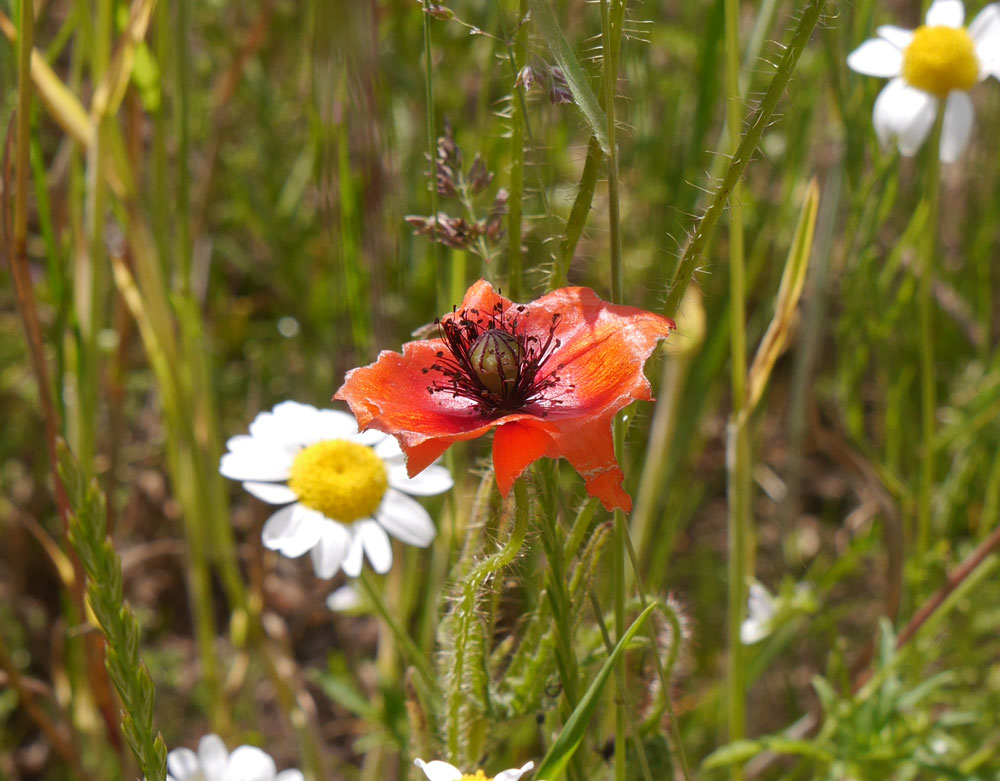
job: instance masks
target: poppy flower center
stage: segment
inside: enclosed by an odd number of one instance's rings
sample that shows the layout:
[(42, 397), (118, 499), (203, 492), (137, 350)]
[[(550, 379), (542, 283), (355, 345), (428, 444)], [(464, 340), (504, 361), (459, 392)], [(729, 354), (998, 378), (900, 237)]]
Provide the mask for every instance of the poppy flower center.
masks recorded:
[(463, 774), (459, 780), (460, 781), (492, 781), (492, 777), (486, 777), (482, 769), (478, 769), (475, 774)]
[(966, 90), (977, 82), (979, 75), (979, 64), (973, 39), (965, 29), (942, 26), (921, 26), (914, 33), (913, 38), (903, 55), (902, 75), (909, 84), (934, 95), (943, 96), (952, 90)]
[(342, 440), (326, 440), (305, 448), (298, 453), (292, 464), (288, 484), (298, 497), (300, 503), (335, 521), (350, 523), (372, 515), (378, 508), (388, 487), (387, 471), (383, 462), (370, 447)]
[[(517, 305), (506, 311), (499, 302), (491, 312), (485, 314), (476, 309), (462, 310), (443, 320), (436, 320), (445, 349), (437, 351), (435, 363), (422, 369), (423, 373), (438, 372), (444, 377), (434, 381), (426, 388), (431, 395), (442, 394), (474, 401), (484, 417), (495, 417), (517, 411), (526, 411), (527, 407), (543, 401), (547, 404), (561, 404), (548, 391), (560, 383), (557, 372), (562, 366), (546, 371), (548, 362), (561, 343), (555, 334), (561, 315), (554, 313), (548, 328), (539, 335), (536, 328), (528, 328), (524, 320), (525, 306)], [(547, 413), (536, 407), (534, 413), (544, 417)]]

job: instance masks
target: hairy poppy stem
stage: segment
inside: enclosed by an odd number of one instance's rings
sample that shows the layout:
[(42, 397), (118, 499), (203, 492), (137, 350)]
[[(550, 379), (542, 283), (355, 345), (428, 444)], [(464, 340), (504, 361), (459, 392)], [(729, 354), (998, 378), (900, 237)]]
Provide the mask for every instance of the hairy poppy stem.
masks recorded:
[(686, 245), (676, 272), (668, 286), (668, 294), (663, 310), (670, 317), (676, 313), (689, 283), (702, 261), (703, 254), (714, 227), (726, 206), (733, 188), (741, 178), (766, 128), (770, 123), (778, 102), (782, 97), (797, 63), (821, 16), (825, 5), (824, 0), (808, 0), (798, 15), (798, 23), (755, 114), (749, 124), (721, 182), (715, 191), (710, 204), (696, 224)]

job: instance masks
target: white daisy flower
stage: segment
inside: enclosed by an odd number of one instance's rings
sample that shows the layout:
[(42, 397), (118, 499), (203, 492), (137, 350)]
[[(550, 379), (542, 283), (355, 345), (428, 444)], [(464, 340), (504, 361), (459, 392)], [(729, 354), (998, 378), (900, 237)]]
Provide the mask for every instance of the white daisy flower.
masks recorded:
[(740, 640), (745, 645), (750, 645), (756, 643), (765, 638), (772, 632), (774, 619), (777, 612), (777, 608), (775, 600), (765, 587), (759, 582), (755, 580), (749, 584), (748, 605), (748, 614), (742, 623), (740, 629)]
[(377, 573), (386, 573), (392, 565), (392, 548), (387, 532), (403, 542), (421, 547), (429, 546), (437, 531), (428, 512), (410, 496), (430, 496), (450, 490), (454, 481), (446, 468), (433, 464), (414, 478), (407, 477), (403, 456), (394, 438), (375, 431), (359, 433), (355, 419), (346, 413), (289, 401), (278, 404), (271, 412), (261, 412), (250, 425), (250, 434), (232, 437), (220, 462), (220, 472), (226, 477), (242, 481), (245, 490), (269, 504), (286, 505), (271, 516), (262, 529), (263, 545), (294, 559), (310, 551), (316, 576), (329, 579), (341, 569), (352, 578), (360, 575), (364, 555)]
[(179, 748), (170, 752), (167, 759), (168, 781), (304, 781), (304, 776), (299, 770), (291, 769), (278, 773), (273, 759), (261, 749), (247, 745), (240, 746), (230, 754), (220, 737), (211, 733), (200, 740), (197, 753), (187, 748)]
[(511, 769), (503, 771), (494, 777), (488, 777), (481, 769), (472, 774), (464, 774), (457, 768), (447, 762), (436, 760), (425, 763), (422, 759), (417, 759), (413, 761), (417, 767), (421, 768), (429, 781), (517, 781), (534, 767), (534, 763), (530, 761), (518, 769)]
[(878, 37), (865, 42), (848, 56), (847, 63), (852, 70), (863, 74), (891, 79), (874, 103), (873, 120), (877, 136), (884, 147), (895, 137), (901, 155), (910, 156), (915, 154), (932, 129), (940, 102), (944, 100), (944, 115), (939, 153), (942, 162), (955, 162), (966, 148), (971, 134), (974, 112), (968, 89), (989, 76), (1000, 79), (1000, 2), (987, 5), (967, 28), (963, 27), (964, 9), (961, 0), (934, 0), (927, 13), (925, 25), (912, 31), (889, 25), (877, 27)]

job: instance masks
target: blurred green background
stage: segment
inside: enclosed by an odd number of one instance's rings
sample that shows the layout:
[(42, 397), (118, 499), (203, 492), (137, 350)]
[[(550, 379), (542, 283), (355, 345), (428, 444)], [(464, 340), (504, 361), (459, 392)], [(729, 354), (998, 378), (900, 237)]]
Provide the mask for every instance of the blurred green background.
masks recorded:
[[(49, 779), (78, 777), (10, 684), (18, 671), (52, 723), (68, 727), (89, 771), (123, 778), (87, 665), (81, 622), (50, 547), (65, 549), (41, 423), (51, 421), (107, 494), (110, 532), (125, 567), (125, 592), (144, 628), (142, 656), (158, 689), (154, 722), (172, 749), (219, 729), (231, 744), (259, 742), (285, 767), (303, 762), (288, 714), (302, 708), (325, 751), (326, 778), (411, 778), (401, 757), (431, 757), (438, 741), (417, 741), (399, 652), (379, 643), (375, 618), (331, 614), (308, 564), (266, 555), (257, 541), (266, 509), (215, 474), (221, 443), (280, 400), (326, 405), (349, 368), (370, 362), (459, 301), (467, 285), (481, 276), (529, 301), (558, 279), (566, 226), (587, 156), (588, 127), (525, 3), (456, 1), (431, 17), (413, 0), (134, 3), (153, 14), (121, 82), (117, 110), (90, 121), (97, 140), (86, 148), (66, 130), (67, 105), (32, 96), (26, 250), (53, 403), (41, 399), (12, 276), (0, 274), (0, 651), (0, 776)], [(1000, 778), (1000, 592), (993, 553), (897, 657), (880, 640), (879, 616), (900, 630), (1000, 519), (1000, 374), (995, 261), (1000, 253), (1000, 89), (994, 79), (973, 89), (977, 123), (965, 158), (943, 169), (939, 215), (927, 207), (928, 154), (910, 160), (878, 147), (869, 117), (880, 82), (848, 72), (844, 58), (882, 23), (918, 26), (920, 3), (829, 3), (745, 175), (741, 196), (747, 264), (747, 337), (751, 357), (774, 312), (774, 300), (809, 179), (816, 177), (822, 194), (809, 273), (789, 344), (752, 425), (755, 575), (776, 593), (806, 582), (814, 599), (783, 611), (767, 640), (745, 649), (750, 736), (760, 736), (812, 718), (800, 745), (768, 746), (791, 755), (753, 771), (770, 778)], [(652, 404), (632, 409), (623, 464), (633, 497), (645, 463), (655, 462), (642, 525), (632, 526), (647, 593), (672, 597), (688, 628), (671, 695), (692, 767), (725, 742), (726, 420), (730, 412), (728, 228), (722, 220), (695, 277), (700, 294), (670, 340), (675, 351), (648, 364), (669, 432), (649, 447)], [(726, 167), (723, 1), (627, 4), (617, 103), (625, 303), (661, 312), (682, 250)], [(384, 587), (422, 649), (431, 651), (487, 444), (476, 440), (455, 449), (456, 496), (429, 504), (443, 532), (434, 553), (408, 549)], [(35, 48), (79, 103), (88, 108), (127, 37), (131, 6), (115, 0), (36, 1)], [(477, 154), (494, 177), (481, 193), (439, 198), (439, 212), (468, 223), (493, 217), (504, 230), (464, 248), (436, 246), (403, 218), (434, 212), (428, 182), (428, 83), (434, 136), (452, 132), (467, 176)], [(798, 4), (765, 0), (740, 4), (744, 118), (752, 117), (798, 16)], [(922, 449), (918, 257), (937, 223), (932, 282), (935, 423), (928, 545), (916, 546)], [(603, 168), (567, 278), (610, 297), (608, 198)], [(540, 599), (544, 556), (536, 546), (494, 586), (503, 605), (494, 605), (495, 645), (517, 636), (514, 617)], [(492, 773), (547, 743), (534, 718), (558, 710), (558, 685), (488, 738)], [(558, 0), (553, 11), (596, 91), (601, 70), (601, 4)], [(234, 616), (249, 608), (290, 670), (291, 706)], [(0, 39), (0, 119), (10, 125), (18, 99), (18, 48)], [(605, 778), (610, 721), (594, 721), (576, 777)], [(521, 280), (509, 278), (512, 250), (501, 187), (522, 205)], [(600, 643), (585, 603), (579, 661), (587, 681)], [(654, 698), (652, 670), (633, 664), (637, 710)], [(666, 755), (663, 723), (653, 717), (642, 733), (651, 757)], [(870, 665), (880, 671), (860, 696), (851, 687)], [(579, 481), (565, 479), (569, 505), (584, 497)], [(214, 678), (203, 676), (207, 648), (219, 656)], [(21, 9), (5, 1), (1, 7), (14, 32)], [(520, 71), (527, 112), (510, 98)], [(429, 81), (424, 58), (425, 24), (432, 43)]]

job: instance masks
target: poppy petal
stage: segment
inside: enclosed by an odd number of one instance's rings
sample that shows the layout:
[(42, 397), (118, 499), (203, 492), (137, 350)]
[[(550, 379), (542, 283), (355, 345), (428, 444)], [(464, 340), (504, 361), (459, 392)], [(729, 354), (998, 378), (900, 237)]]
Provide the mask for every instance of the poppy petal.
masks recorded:
[[(487, 314), (493, 311), (498, 305), (506, 309), (515, 306), (512, 302), (496, 292), (490, 283), (481, 278), (467, 290), (462, 303), (458, 310), (477, 310), (481, 313)], [(446, 315), (450, 317), (455, 315)]]
[(610, 411), (595, 419), (575, 421), (573, 426), (561, 428), (558, 435), (554, 437), (547, 455), (553, 458), (564, 457), (584, 479), (587, 493), (600, 499), (606, 510), (621, 509), (629, 513), (632, 508), (632, 499), (622, 487), (624, 475), (615, 458), (611, 424), (615, 411)]
[(630, 509), (632, 502), (621, 486), (624, 477), (615, 459), (610, 429), (612, 417), (632, 400), (651, 400), (650, 388), (642, 367), (660, 339), (665, 338), (675, 326), (671, 319), (639, 309), (605, 302), (588, 288), (561, 288), (525, 305), (514, 304), (500, 295), (483, 279), (468, 289), (461, 308), (441, 318), (444, 323), (469, 316), (489, 320), (516, 334), (530, 352), (539, 391), (526, 396), (523, 405), (508, 414), (479, 403), (474, 394), (455, 392), (438, 380), (436, 365), (452, 351), (442, 338), (405, 343), (402, 354), (383, 351), (374, 364), (349, 371), (335, 398), (348, 402), (362, 429), (369, 427), (395, 436), (406, 457), (407, 473), (412, 477), (433, 463), (454, 442), (475, 438), (497, 426), (493, 449), (498, 485), (504, 495), (527, 466), (541, 456), (566, 457), (586, 480), (588, 490), (610, 508)]
[(494, 435), (493, 448), (493, 460), (497, 483), (502, 495), (507, 496), (514, 482), (530, 464), (544, 455), (552, 443), (552, 431), (545, 430), (551, 426), (535, 425), (534, 421), (517, 421), (496, 427)]
[(443, 341), (435, 339), (403, 344), (403, 355), (384, 350), (374, 364), (349, 371), (342, 386), (333, 397), (349, 404), (362, 429), (370, 427), (396, 436), (404, 450), (432, 437), (449, 436), (454, 440), (474, 438), (488, 430), (493, 423), (486, 422), (473, 402), (441, 392), (432, 394), (428, 390), (431, 381), (426, 371), (437, 359), (437, 353), (447, 348)]

